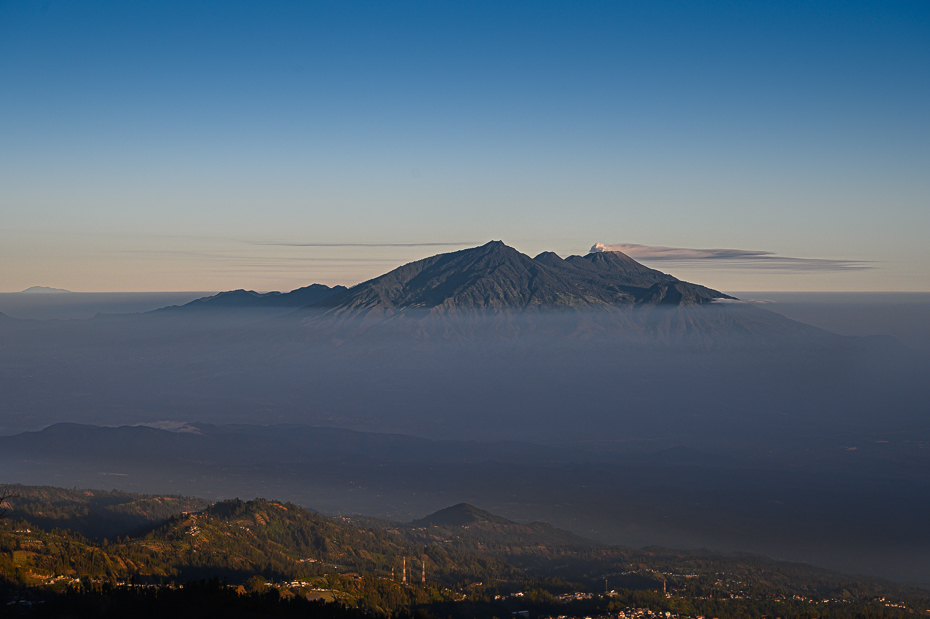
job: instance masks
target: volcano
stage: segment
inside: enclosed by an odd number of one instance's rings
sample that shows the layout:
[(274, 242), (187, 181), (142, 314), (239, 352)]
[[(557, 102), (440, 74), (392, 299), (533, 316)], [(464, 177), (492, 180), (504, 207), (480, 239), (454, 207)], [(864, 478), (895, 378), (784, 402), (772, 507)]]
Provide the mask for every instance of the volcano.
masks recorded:
[(682, 281), (672, 276), (647, 267), (620, 252), (600, 252), (563, 259), (549, 251), (532, 258), (499, 241), (492, 241), (479, 247), (433, 256), (404, 265), (381, 276), (360, 284), (306, 308), (333, 316), (360, 316), (372, 313), (389, 315), (410, 310), (421, 310), (442, 314), (492, 313), (554, 309), (585, 309), (659, 305), (675, 306), (701, 304), (732, 297), (706, 287)]

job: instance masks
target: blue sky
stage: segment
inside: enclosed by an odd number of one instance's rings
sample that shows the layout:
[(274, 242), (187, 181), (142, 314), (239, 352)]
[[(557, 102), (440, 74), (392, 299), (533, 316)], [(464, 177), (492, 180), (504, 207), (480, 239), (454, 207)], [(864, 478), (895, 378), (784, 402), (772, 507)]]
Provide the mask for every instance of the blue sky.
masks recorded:
[(494, 2), (432, 3), (5, 2), (0, 9), (0, 292), (45, 285), (86, 291), (288, 289), (312, 282), (354, 284), (410, 260), (499, 238), (525, 252), (586, 253), (594, 243), (769, 252), (781, 262), (706, 258), (722, 253), (644, 251), (644, 262), (724, 290), (930, 290), (930, 4), (925, 2), (827, 3)]

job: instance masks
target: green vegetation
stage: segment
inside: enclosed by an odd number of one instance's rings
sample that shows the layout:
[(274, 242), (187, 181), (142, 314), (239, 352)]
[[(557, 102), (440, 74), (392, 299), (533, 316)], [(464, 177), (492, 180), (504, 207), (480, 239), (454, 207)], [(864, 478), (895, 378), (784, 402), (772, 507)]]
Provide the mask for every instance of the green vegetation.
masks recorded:
[(172, 495), (146, 495), (117, 491), (64, 489), (48, 486), (7, 485), (0, 485), (0, 495), (12, 494), (16, 497), (7, 502), (12, 510), (11, 516), (28, 520), (31, 524), (43, 529), (65, 528), (90, 538), (101, 539), (132, 534), (184, 511), (197, 511), (205, 508), (212, 503), (204, 499)]
[[(823, 617), (893, 618), (930, 613), (930, 596), (924, 591), (759, 557), (647, 548), (608, 547), (541, 523), (519, 524), (465, 505), (434, 519), (405, 524), (365, 518), (346, 519), (330, 518), (292, 504), (261, 499), (224, 501), (192, 511), (184, 509), (203, 501), (181, 497), (158, 497), (88, 491), (18, 487), (11, 514), (0, 522), (0, 575), (7, 599), (36, 603), (7, 605), (21, 613), (48, 617), (66, 607), (73, 617), (139, 615), (134, 608), (197, 608), (206, 603), (229, 610), (223, 616), (359, 616), (360, 611), (384, 616), (411, 613), (441, 617), (503, 617), (526, 609), (534, 616), (596, 616), (645, 609), (635, 616), (648, 619), (652, 613), (723, 619), (766, 616), (785, 619)], [(149, 528), (134, 534), (93, 539), (64, 525), (47, 530), (34, 524), (33, 517), (61, 523), (98, 524), (114, 514), (145, 520)], [(405, 563), (407, 582), (402, 582)]]
[(450, 584), (470, 578), (513, 578), (519, 573), (503, 561), (436, 546), (415, 545), (401, 536), (374, 529), (364, 530), (291, 505), (259, 499), (247, 502), (236, 500), (221, 502), (197, 512), (176, 515), (143, 536), (95, 542), (63, 528), (47, 532), (24, 520), (12, 518), (3, 523), (0, 544), (0, 567), (22, 583), (35, 584), (63, 575), (120, 581), (171, 582), (213, 577), (242, 581), (255, 573), (274, 581), (306, 579), (336, 573), (349, 573), (388, 577), (393, 567), (399, 580), (405, 556), (411, 573), (425, 559), (431, 580)]

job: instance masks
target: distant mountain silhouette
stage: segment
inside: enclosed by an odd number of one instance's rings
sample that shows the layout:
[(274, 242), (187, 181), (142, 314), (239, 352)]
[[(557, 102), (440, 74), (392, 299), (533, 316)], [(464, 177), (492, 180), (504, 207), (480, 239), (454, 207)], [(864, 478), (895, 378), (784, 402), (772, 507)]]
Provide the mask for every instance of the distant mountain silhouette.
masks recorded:
[(564, 259), (549, 251), (532, 258), (497, 240), (481, 246), (429, 257), (402, 266), (297, 311), (291, 316), (302, 324), (302, 332), (289, 337), (316, 339), (341, 346), (347, 342), (387, 345), (390, 337), (414, 338), (417, 342), (538, 341), (607, 341), (610, 337), (669, 345), (726, 346), (753, 342), (767, 345), (826, 345), (840, 337), (743, 302), (723, 293), (644, 266), (621, 252), (596, 252)]
[(716, 299), (733, 298), (714, 290), (682, 281), (642, 265), (620, 252), (604, 252), (562, 259), (551, 251), (532, 258), (497, 240), (479, 247), (439, 255), (410, 263), (317, 303), (313, 308), (334, 315), (363, 315), (370, 312), (393, 313), (408, 310), (428, 310), (444, 314), (469, 313), (485, 310), (500, 312), (537, 309), (596, 308), (658, 304), (674, 306), (708, 303)]
[(33, 286), (22, 291), (21, 290), (21, 294), (31, 294), (64, 293), (70, 293), (69, 290), (62, 289), (43, 286)]
[(172, 306), (155, 311), (161, 312), (168, 311), (176, 312), (180, 311), (189, 312), (201, 311), (264, 308), (298, 308), (314, 304), (324, 300), (335, 294), (345, 291), (347, 287), (341, 286), (328, 287), (320, 284), (313, 284), (287, 293), (274, 292), (260, 293), (240, 289), (232, 291), (222, 292), (212, 296), (200, 298), (181, 306)]
[(426, 544), (438, 537), (448, 542), (476, 545), (492, 555), (499, 556), (510, 554), (515, 550), (521, 555), (521, 565), (527, 565), (543, 558), (552, 559), (568, 550), (583, 551), (604, 547), (601, 543), (539, 521), (526, 524), (518, 523), (465, 503), (460, 503), (399, 527), (410, 539)]
[(481, 522), (485, 522), (497, 524), (515, 524), (514, 522), (503, 517), (499, 516), (465, 503), (459, 504), (440, 510), (423, 518), (411, 522), (411, 526), (450, 526), (455, 527), (468, 525)]

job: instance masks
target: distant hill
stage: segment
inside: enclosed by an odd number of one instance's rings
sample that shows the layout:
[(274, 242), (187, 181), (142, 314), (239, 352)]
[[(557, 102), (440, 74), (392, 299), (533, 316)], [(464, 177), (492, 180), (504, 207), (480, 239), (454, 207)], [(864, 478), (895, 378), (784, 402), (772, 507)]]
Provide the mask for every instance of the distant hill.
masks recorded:
[(8, 500), (9, 517), (25, 519), (45, 529), (65, 528), (88, 537), (97, 538), (123, 536), (150, 525), (158, 525), (168, 518), (186, 511), (196, 511), (209, 506), (211, 502), (203, 499), (174, 495), (150, 495), (116, 491), (67, 489), (48, 486), (27, 486), (16, 484), (12, 485), (0, 485), (0, 491), (14, 494), (15, 498)]
[(607, 546), (543, 522), (518, 523), (465, 503), (461, 503), (441, 510), (405, 525), (401, 530), (408, 539), (423, 544), (443, 543), (465, 551), (478, 551), (510, 562), (524, 569), (531, 567), (544, 567), (557, 558), (584, 554)]
[(416, 527), (439, 526), (446, 526), (457, 527), (479, 523), (489, 523), (510, 525), (515, 523), (505, 518), (490, 513), (465, 503), (462, 503), (440, 510), (421, 519), (413, 521), (410, 525)]
[(41, 286), (33, 286), (22, 291), (21, 290), (21, 294), (37, 294), (60, 293), (70, 293), (70, 290)]
[[(424, 549), (423, 545), (384, 531), (360, 528), (339, 519), (330, 518), (289, 503), (260, 499), (245, 501), (233, 499), (171, 515), (164, 522), (136, 535), (123, 536), (116, 526), (102, 544), (77, 537), (65, 525), (50, 531), (35, 524), (41, 515), (14, 510), (0, 528), (8, 537), (14, 527), (23, 546), (44, 550), (18, 560), (30, 568), (26, 583), (62, 574), (127, 579), (134, 576), (150, 581), (174, 578), (224, 577), (240, 583), (255, 573), (276, 580), (290, 580), (337, 572), (388, 576), (394, 567), (399, 577), (405, 556), (411, 569), (425, 557), (430, 581), (452, 583), (468, 578), (515, 578), (519, 572), (502, 560), (477, 556), (439, 545)], [(8, 556), (0, 552), (0, 576), (11, 574)], [(57, 494), (79, 493), (106, 498), (109, 492), (60, 490)], [(100, 504), (85, 510), (84, 517), (100, 516)], [(68, 547), (67, 555), (58, 553), (56, 547)], [(44, 488), (38, 490), (54, 495), (56, 489)], [(34, 489), (19, 487), (20, 491), (35, 494)]]
[(222, 292), (212, 296), (200, 298), (180, 306), (172, 306), (155, 311), (160, 312), (199, 312), (215, 310), (227, 310), (265, 308), (287, 308), (294, 309), (318, 303), (347, 289), (343, 286), (337, 286), (331, 287), (319, 284), (312, 284), (305, 287), (299, 288), (287, 293), (276, 292), (260, 293), (241, 289), (232, 291)]

